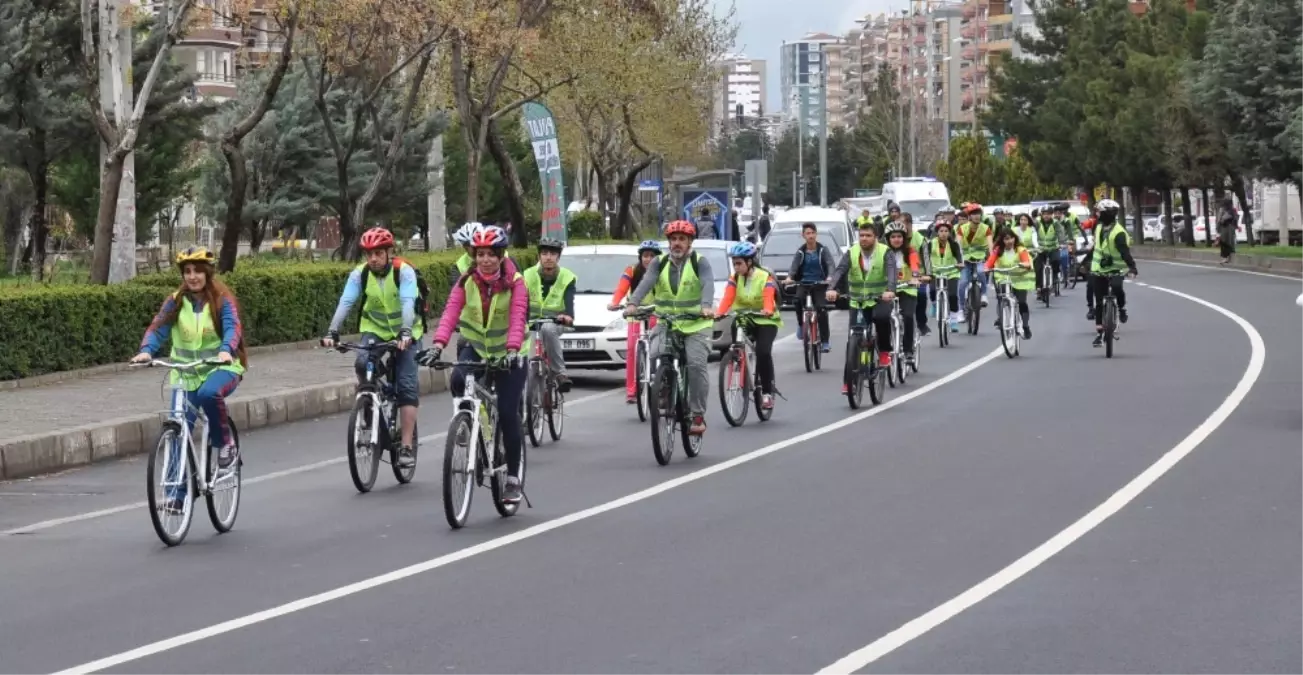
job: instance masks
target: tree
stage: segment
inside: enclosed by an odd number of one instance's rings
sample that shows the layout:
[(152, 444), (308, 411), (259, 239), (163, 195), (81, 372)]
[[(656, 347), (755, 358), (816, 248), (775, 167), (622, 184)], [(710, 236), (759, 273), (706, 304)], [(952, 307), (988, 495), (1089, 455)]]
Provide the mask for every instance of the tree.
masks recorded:
[(162, 0), (158, 6), (160, 14), (168, 19), (157, 28), (162, 32), (156, 42), (157, 50), (137, 93), (133, 110), (121, 112), (110, 122), (99, 92), (101, 48), (107, 55), (114, 48), (113, 42), (103, 45), (96, 39), (93, 0), (79, 0), (82, 35), (82, 83), (92, 122), (107, 151), (102, 167), (102, 176), (90, 277), (92, 283), (107, 284), (109, 279), (111, 252), (118, 195), (122, 181), (125, 160), (135, 147), (141, 123), (157, 80), (172, 47), (179, 40), (193, 4), (193, 0)]
[(259, 94), (241, 117), (228, 121), (222, 127), (220, 149), (230, 174), (230, 187), (224, 215), (225, 224), (218, 266), (219, 271), (226, 272), (235, 268), (240, 233), (244, 227), (244, 208), (247, 191), (248, 173), (242, 146), (244, 140), (264, 118), (281, 85), (290, 64), (299, 18), (300, 8), (297, 0), (290, 0), (282, 22), (275, 5), (269, 7), (274, 20), (281, 24), (278, 31), (282, 36), (282, 45), (277, 59), (267, 75), (256, 80), (262, 85)]
[(1004, 195), (1006, 175), (1004, 169), (991, 155), (985, 139), (967, 134), (951, 141), (949, 159), (940, 163), (937, 168), (937, 177), (947, 185), (953, 202), (970, 201), (991, 204), (1000, 202)]
[(901, 132), (905, 113), (902, 106), (894, 72), (888, 68), (879, 69), (877, 77), (866, 96), (867, 106), (861, 117), (855, 134), (857, 151), (865, 161), (866, 168), (862, 183), (866, 187), (880, 188), (895, 171), (897, 159), (903, 151), (901, 143)]

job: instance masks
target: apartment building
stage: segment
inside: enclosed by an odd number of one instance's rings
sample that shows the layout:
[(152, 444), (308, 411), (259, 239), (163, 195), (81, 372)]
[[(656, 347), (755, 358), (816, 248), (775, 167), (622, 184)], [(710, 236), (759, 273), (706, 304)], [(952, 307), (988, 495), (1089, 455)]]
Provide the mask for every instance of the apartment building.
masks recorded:
[(850, 65), (847, 60), (848, 46), (844, 38), (825, 33), (810, 33), (799, 40), (791, 42), (784, 41), (780, 49), (780, 91), (783, 114), (786, 118), (802, 126), (803, 133), (812, 138), (824, 134), (825, 117), (828, 130), (846, 125), (845, 105), (847, 72)]
[[(230, 0), (199, 0), (192, 9), (193, 25), (173, 48), (172, 58), (183, 65), (195, 75), (194, 98), (223, 100), (236, 96), (238, 76), (245, 70), (263, 65), (279, 49), (283, 41), (276, 33), (275, 24), (264, 9), (264, 0), (254, 0), (243, 26), (232, 17), (234, 3)], [(150, 12), (156, 15), (162, 3), (154, 2), (149, 5)]]
[(858, 22), (859, 26), (848, 34), (847, 41), (855, 46), (852, 51), (856, 61), (851, 70), (857, 74), (856, 83), (847, 87), (857, 94), (848, 106), (857, 116), (867, 104), (867, 99), (882, 70), (890, 70), (894, 75), (902, 101), (912, 110), (924, 127), (942, 129), (945, 123), (962, 117), (959, 89), (962, 71), (959, 43), (962, 14), (958, 2), (914, 0), (910, 10), (894, 15), (879, 14), (866, 16)]
[(711, 136), (712, 140), (735, 123), (740, 105), (742, 117), (754, 119), (764, 116), (764, 103), (767, 93), (767, 62), (762, 59), (751, 59), (743, 54), (732, 54), (724, 56), (716, 65), (717, 76), (712, 94), (712, 115)]

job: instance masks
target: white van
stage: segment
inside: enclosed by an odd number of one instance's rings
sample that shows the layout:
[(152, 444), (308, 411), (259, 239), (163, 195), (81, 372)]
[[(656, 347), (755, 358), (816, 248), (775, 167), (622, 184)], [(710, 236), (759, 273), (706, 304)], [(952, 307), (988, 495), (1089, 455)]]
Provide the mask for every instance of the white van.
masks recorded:
[(939, 210), (951, 203), (947, 187), (935, 178), (919, 177), (902, 177), (883, 185), (882, 197), (899, 206), (902, 212), (910, 213), (915, 223), (930, 223)]

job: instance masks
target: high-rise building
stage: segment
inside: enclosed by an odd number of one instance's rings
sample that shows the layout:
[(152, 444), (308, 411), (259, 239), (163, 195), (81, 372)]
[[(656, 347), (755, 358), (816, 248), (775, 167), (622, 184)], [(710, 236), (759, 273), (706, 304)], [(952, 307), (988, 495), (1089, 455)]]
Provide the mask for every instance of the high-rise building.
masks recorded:
[(785, 117), (802, 126), (803, 133), (813, 138), (824, 133), (825, 118), (829, 130), (846, 125), (845, 106), (845, 82), (849, 65), (847, 58), (847, 44), (843, 38), (825, 33), (812, 33), (795, 42), (784, 42), (780, 50), (780, 84), (781, 104)]
[[(199, 0), (191, 10), (192, 25), (173, 48), (172, 58), (187, 68), (196, 77), (192, 97), (222, 100), (234, 97), (237, 91), (237, 77), (246, 69), (262, 65), (282, 47), (283, 37), (277, 34), (274, 22), (268, 16), (264, 8), (264, 0), (254, 0), (249, 9), (249, 15), (243, 27), (232, 20), (234, 0)], [(140, 5), (156, 16), (163, 6), (162, 2), (150, 1)]]
[(713, 93), (711, 136), (713, 138), (736, 122), (740, 105), (742, 117), (754, 119), (765, 115), (764, 104), (767, 92), (767, 62), (762, 59), (749, 59), (743, 54), (728, 54), (716, 63), (717, 77)]

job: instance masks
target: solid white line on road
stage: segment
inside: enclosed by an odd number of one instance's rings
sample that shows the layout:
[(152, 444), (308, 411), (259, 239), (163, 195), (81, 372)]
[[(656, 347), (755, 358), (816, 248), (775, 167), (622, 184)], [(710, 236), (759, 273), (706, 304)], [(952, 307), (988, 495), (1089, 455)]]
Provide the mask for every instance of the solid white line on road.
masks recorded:
[[(137, 502), (40, 522), (8, 530), (0, 531), (0, 536), (23, 535), (64, 525), (118, 514), (148, 507), (146, 500)], [(341, 456), (277, 471), (243, 480), (242, 485), (247, 486), (308, 472), (347, 462), (347, 457)], [(580, 405), (625, 391), (621, 387), (567, 401), (568, 406)], [(430, 443), (446, 436), (446, 432), (419, 437), (419, 443)]]
[(1097, 507), (1041, 545), (998, 572), (950, 600), (818, 672), (831, 674), (852, 673), (861, 669), (912, 641), (1019, 579), (1088, 533), (1104, 521), (1118, 512), (1187, 456), (1222, 425), (1245, 399), (1261, 374), (1265, 360), (1266, 350), (1262, 336), (1248, 321), (1227, 309), (1204, 300), (1175, 290), (1149, 285), (1152, 289), (1174, 295), (1207, 307), (1233, 320), (1248, 336), (1251, 348), (1249, 363), (1244, 374), (1235, 387), (1216, 410), (1177, 445)]
[(1291, 281), (1298, 285), (1303, 281), (1296, 277), (1292, 277), (1283, 275), (1231, 268), (1208, 264), (1197, 264), (1145, 259), (1144, 262), (1184, 267), (1221, 272), (1233, 272), (1237, 273)]
[(876, 407), (808, 432), (792, 437), (611, 501), (550, 520), (528, 528), (413, 565), (252, 614), (227, 621), (64, 670), (56, 674), (89, 673), (114, 667), (306, 609), (453, 564), (459, 561), (502, 548), (650, 498), (820, 437), (870, 418), (935, 390), (1003, 355), (1003, 348), (997, 348), (986, 355), (924, 386)]

